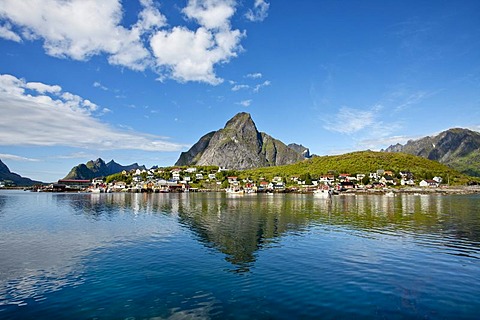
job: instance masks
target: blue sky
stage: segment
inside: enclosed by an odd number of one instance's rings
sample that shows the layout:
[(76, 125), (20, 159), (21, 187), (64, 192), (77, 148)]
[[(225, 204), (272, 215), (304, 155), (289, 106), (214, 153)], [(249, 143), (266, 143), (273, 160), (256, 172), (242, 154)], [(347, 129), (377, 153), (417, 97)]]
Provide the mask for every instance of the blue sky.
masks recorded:
[(219, 129), (239, 111), (249, 112), (259, 129), (286, 143), (301, 143), (317, 155), (339, 154), (357, 150), (376, 150), (455, 127), (480, 130), (480, 1), (372, 1), (186, 0), (182, 1), (120, 0), (89, 1), (85, 0), (0, 0), (0, 158), (13, 171), (36, 180), (55, 181), (65, 176), (73, 166), (100, 157), (106, 161), (113, 160), (125, 165), (137, 162), (148, 167), (174, 165), (181, 151), (185, 151), (205, 133)]

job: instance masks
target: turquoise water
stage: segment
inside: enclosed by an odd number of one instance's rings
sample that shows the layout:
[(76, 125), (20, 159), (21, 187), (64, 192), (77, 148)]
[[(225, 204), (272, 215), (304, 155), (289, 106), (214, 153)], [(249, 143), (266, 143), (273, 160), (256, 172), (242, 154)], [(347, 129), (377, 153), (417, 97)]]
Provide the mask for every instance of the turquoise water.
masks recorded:
[(232, 197), (225, 194), (61, 194), (0, 191), (0, 319), (307, 319), (311, 318), (448, 319), (478, 319), (480, 302), (480, 195), (430, 196), (398, 195), (394, 197), (376, 196), (335, 196), (331, 202), (308, 195), (249, 195)]

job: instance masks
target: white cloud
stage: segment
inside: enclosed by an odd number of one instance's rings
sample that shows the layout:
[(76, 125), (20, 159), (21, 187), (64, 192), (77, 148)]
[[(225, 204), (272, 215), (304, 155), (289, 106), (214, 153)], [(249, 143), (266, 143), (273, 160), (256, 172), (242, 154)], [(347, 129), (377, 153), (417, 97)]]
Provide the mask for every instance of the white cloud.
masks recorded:
[(101, 82), (95, 81), (93, 84), (94, 87), (99, 88), (105, 91), (108, 91), (108, 88), (100, 83)]
[(0, 145), (47, 146), (65, 146), (89, 149), (112, 150), (120, 150), (125, 149), (151, 151), (179, 151), (185, 146), (170, 142), (165, 138), (132, 131), (116, 129), (107, 124), (100, 121), (94, 117), (93, 113), (97, 110), (98, 106), (89, 100), (67, 92), (59, 91), (38, 91), (28, 92), (34, 88), (51, 88), (56, 87), (37, 83), (30, 83), (10, 75), (0, 75), (0, 109), (2, 113), (0, 120)]
[(242, 106), (245, 107), (249, 107), (251, 105), (252, 101), (251, 99), (249, 100), (244, 100), (237, 103), (237, 104)]
[(4, 154), (0, 153), (0, 159), (6, 160), (5, 159), (9, 160), (18, 161), (24, 161), (35, 162), (39, 161), (38, 159), (28, 158), (20, 156), (9, 154)]
[(39, 93), (57, 93), (61, 91), (62, 89), (60, 86), (56, 85), (52, 86), (37, 82), (28, 82), (30, 83), (26, 83), (26, 88), (37, 91)]
[(255, 86), (254, 91), (256, 93), (258, 93), (259, 92), (261, 88), (268, 86), (272, 85), (271, 84), (271, 81), (267, 80), (262, 83)]
[(399, 104), (395, 109), (397, 111), (402, 111), (402, 110), (411, 106), (419, 103), (433, 94), (434, 93), (430, 93), (423, 91), (418, 91), (411, 94), (404, 98), (404, 101)]
[(241, 84), (236, 84), (238, 85), (234, 85), (231, 90), (234, 91), (238, 91), (243, 89), (247, 89), (251, 87), (249, 85)]
[(0, 26), (0, 38), (2, 38), (13, 41), (17, 42), (21, 42), (22, 40), (20, 36), (13, 31), (11, 29), (11, 25), (8, 23), (7, 22), (4, 26)]
[[(22, 30), (23, 37), (28, 40), (39, 39), (44, 40), (44, 48), (48, 54), (57, 57), (66, 57), (78, 60), (84, 60), (101, 53), (107, 54), (110, 63), (124, 66), (136, 70), (144, 70), (148, 63), (149, 53), (144, 47), (140, 37), (149, 25), (143, 21), (144, 11), (140, 13), (139, 23), (130, 29), (126, 29), (120, 25), (122, 17), (122, 7), (119, 0), (105, 0), (101, 2), (93, 0), (73, 0), (69, 1), (53, 0), (25, 0), (21, 1), (11, 0), (3, 0), (0, 12), (0, 16), (8, 20)], [(145, 6), (149, 2), (143, 1), (144, 9), (149, 12), (155, 10), (150, 6)], [(162, 22), (158, 18), (157, 23)]]
[(135, 23), (128, 28), (121, 25), (124, 10), (120, 0), (105, 0), (101, 1), (91, 0), (3, 0), (0, 9), (0, 21), (4, 20), (0, 30), (0, 37), (19, 42), (23, 40), (33, 41), (37, 40), (42, 41), (46, 53), (51, 56), (84, 61), (96, 55), (105, 55), (109, 63), (138, 71), (149, 69), (159, 74), (159, 79), (171, 78), (180, 82), (195, 81), (218, 84), (224, 80), (216, 76), (214, 68), (217, 64), (226, 63), (244, 49), (239, 43), (246, 33), (231, 28), (231, 20), (236, 10), (236, 0), (189, 0), (182, 12), (187, 18), (198, 23), (199, 27), (193, 31), (184, 26), (168, 26), (166, 17), (161, 13), (152, 0), (140, 0), (142, 7)]
[(268, 3), (264, 0), (255, 0), (253, 9), (249, 9), (249, 10), (246, 15), (245, 15), (247, 19), (253, 22), (262, 21), (268, 16), (268, 11), (270, 4)]
[(189, 0), (188, 5), (182, 11), (188, 18), (196, 20), (200, 25), (208, 29), (230, 29), (230, 19), (235, 12), (235, 1), (231, 0)]
[(375, 112), (372, 110), (367, 110), (367, 111), (345, 107), (342, 107), (337, 114), (332, 120), (325, 119), (326, 125), (325, 123), (324, 128), (328, 130), (341, 133), (350, 134), (357, 132), (370, 126), (374, 124), (375, 118)]
[(158, 31), (151, 39), (150, 44), (156, 58), (156, 64), (174, 79), (181, 82), (190, 81), (195, 81), (206, 82), (212, 84), (220, 84), (223, 80), (217, 77), (214, 72), (214, 65), (222, 62), (226, 62), (232, 57), (237, 57), (237, 51), (241, 50), (239, 43), (244, 34), (237, 30), (223, 30), (214, 33), (203, 27), (198, 28), (195, 32), (183, 27), (176, 27), (171, 31)]
[(246, 77), (249, 78), (255, 79), (260, 78), (262, 78), (263, 74), (262, 76), (262, 73), (249, 73), (251, 74), (247, 74)]

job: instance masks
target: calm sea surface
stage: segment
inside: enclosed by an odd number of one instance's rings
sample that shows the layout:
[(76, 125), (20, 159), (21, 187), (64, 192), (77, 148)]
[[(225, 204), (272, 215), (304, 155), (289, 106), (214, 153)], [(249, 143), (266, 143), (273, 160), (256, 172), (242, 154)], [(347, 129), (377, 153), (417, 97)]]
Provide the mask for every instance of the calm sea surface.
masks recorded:
[(0, 194), (0, 319), (308, 319), (312, 318), (447, 319), (478, 319), (480, 315), (480, 195), (430, 196), (398, 195), (394, 197), (378, 196), (335, 196), (331, 202), (311, 195), (248, 195), (234, 197), (218, 193), (195, 194), (55, 194), (2, 190)]

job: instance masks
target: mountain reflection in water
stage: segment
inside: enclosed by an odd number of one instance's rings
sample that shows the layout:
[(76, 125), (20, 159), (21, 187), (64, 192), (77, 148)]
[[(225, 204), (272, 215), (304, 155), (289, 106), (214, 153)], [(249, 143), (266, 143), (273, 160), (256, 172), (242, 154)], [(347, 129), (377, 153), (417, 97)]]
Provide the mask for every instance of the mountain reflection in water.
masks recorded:
[[(316, 199), (311, 195), (291, 194), (231, 196), (221, 193), (213, 193), (201, 194), (192, 193), (188, 194), (129, 194), (93, 195), (89, 197), (69, 198), (58, 197), (58, 201), (67, 201), (77, 214), (82, 214), (91, 219), (96, 219), (125, 214), (144, 214), (177, 216), (180, 223), (194, 232), (205, 246), (217, 249), (226, 255), (226, 260), (236, 266), (235, 272), (248, 272), (256, 259), (256, 252), (275, 245), (284, 234), (307, 232), (313, 225), (325, 228), (339, 227), (361, 231), (360, 236), (373, 237), (377, 234), (386, 234), (402, 237), (418, 237), (421, 244), (428, 246), (433, 242), (440, 242), (445, 248), (452, 247), (464, 254), (479, 259), (478, 244), (480, 240), (480, 223), (476, 207), (478, 199), (474, 197), (429, 195), (398, 195), (394, 197), (387, 197), (380, 195), (353, 195), (335, 196), (332, 200)], [(428, 235), (427, 242), (421, 235)]]

